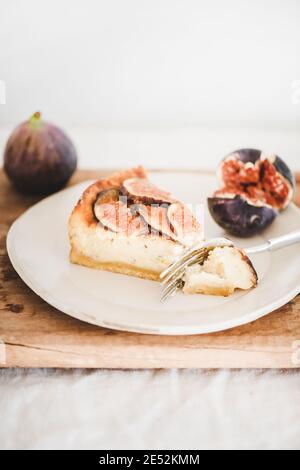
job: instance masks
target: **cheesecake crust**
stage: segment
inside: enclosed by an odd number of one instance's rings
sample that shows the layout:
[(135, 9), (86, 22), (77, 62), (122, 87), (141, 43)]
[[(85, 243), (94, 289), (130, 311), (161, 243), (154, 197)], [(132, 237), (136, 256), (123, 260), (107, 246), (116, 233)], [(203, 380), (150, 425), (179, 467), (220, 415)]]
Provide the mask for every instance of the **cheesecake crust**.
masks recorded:
[(131, 265), (122, 263), (102, 262), (97, 261), (79, 252), (73, 247), (72, 248), (70, 254), (70, 261), (74, 264), (76, 264), (95, 269), (103, 270), (135, 277), (156, 281), (160, 281), (160, 273), (158, 272), (148, 270), (135, 267)]
[(223, 287), (205, 286), (205, 288), (198, 288), (196, 287), (192, 288), (186, 287), (188, 288), (184, 288), (184, 293), (187, 294), (198, 294), (216, 296), (228, 297), (232, 295), (234, 293), (234, 289), (225, 286)]

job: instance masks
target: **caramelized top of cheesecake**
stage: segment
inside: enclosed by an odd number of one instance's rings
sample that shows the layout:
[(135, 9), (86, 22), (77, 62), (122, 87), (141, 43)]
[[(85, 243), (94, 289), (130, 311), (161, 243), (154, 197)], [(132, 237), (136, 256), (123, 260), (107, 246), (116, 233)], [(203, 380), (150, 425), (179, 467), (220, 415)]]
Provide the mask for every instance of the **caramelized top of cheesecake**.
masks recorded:
[(141, 166), (134, 169), (116, 174), (108, 179), (99, 180), (86, 190), (75, 209), (84, 214), (85, 220), (89, 225), (97, 224), (105, 230), (125, 237), (148, 236), (155, 236), (164, 237), (184, 245), (190, 244), (189, 240), (203, 238), (202, 228), (189, 208), (175, 198), (169, 192), (159, 188), (148, 180), (146, 172)]

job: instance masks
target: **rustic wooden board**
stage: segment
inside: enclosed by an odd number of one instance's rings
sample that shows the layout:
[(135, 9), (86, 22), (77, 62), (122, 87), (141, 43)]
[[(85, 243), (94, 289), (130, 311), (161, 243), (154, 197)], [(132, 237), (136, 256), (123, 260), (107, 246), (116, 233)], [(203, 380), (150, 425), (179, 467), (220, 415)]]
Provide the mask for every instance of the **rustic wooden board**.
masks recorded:
[[(64, 314), (49, 305), (31, 291), (22, 281), (12, 267), (5, 248), (6, 235), (10, 225), (23, 211), (39, 199), (18, 194), (12, 187), (1, 170), (0, 172), (0, 367), (7, 367), (122, 368), (260, 368), (294, 368), (300, 366), (300, 355), (296, 351), (300, 341), (300, 296), (279, 310), (253, 323), (224, 332), (206, 335), (165, 337), (113, 331), (83, 323)], [(105, 172), (78, 171), (70, 184), (103, 175)], [(297, 199), (300, 205), (300, 193)]]

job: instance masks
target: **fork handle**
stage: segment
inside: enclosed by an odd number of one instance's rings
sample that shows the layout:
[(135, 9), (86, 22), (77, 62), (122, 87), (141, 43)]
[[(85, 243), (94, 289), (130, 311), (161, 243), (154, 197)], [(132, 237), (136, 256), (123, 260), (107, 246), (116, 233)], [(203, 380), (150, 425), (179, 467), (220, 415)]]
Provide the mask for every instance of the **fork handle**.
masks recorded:
[(300, 242), (300, 230), (275, 238), (269, 240), (265, 243), (245, 250), (247, 254), (253, 254), (265, 252), (273, 252)]

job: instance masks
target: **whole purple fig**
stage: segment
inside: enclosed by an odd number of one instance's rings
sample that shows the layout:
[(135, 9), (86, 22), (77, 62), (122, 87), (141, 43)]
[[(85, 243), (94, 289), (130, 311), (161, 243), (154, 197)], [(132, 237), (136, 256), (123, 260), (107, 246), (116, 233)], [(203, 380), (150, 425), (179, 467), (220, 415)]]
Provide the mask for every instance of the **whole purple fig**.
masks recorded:
[(4, 170), (17, 189), (24, 192), (32, 194), (49, 194), (57, 191), (64, 187), (76, 169), (77, 163), (77, 156), (76, 151), (72, 142), (69, 138), (61, 129), (54, 125), (43, 121), (39, 112), (37, 112), (27, 121), (19, 125), (12, 133), (7, 142), (4, 154)]

